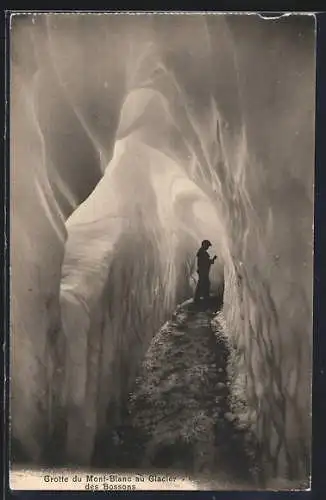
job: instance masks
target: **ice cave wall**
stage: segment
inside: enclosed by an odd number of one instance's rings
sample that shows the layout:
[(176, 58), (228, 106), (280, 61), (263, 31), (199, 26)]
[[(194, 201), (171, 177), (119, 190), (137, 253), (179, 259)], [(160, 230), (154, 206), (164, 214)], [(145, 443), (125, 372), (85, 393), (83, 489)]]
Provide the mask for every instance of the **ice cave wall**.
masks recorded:
[[(129, 390), (129, 381), (120, 387), (119, 374), (131, 382), (148, 340), (190, 287), (191, 279), (176, 295), (175, 286), (199, 241), (208, 233), (219, 252), (225, 275), (224, 313), (228, 332), (235, 347), (234, 387), (248, 403), (243, 419), (257, 434), (268, 474), (305, 476), (311, 427), (309, 422), (311, 353), (314, 90), (314, 43), (313, 18), (287, 18), (279, 22), (233, 16), (225, 22), (221, 17), (184, 16), (145, 18), (56, 16), (47, 20), (18, 19), (13, 47), (12, 94), (12, 270), (12, 429), (29, 458), (39, 461), (46, 437), (57, 430), (59, 420), (68, 422), (66, 450), (70, 459), (89, 462), (98, 429), (104, 426), (108, 401), (118, 401)], [(128, 294), (122, 322), (113, 317), (127, 286)], [(148, 304), (156, 313), (148, 320)], [(130, 327), (136, 314), (139, 328)], [(136, 282), (149, 294), (137, 292)], [(62, 265), (61, 307), (59, 298)], [(138, 256), (137, 266), (130, 264)]]

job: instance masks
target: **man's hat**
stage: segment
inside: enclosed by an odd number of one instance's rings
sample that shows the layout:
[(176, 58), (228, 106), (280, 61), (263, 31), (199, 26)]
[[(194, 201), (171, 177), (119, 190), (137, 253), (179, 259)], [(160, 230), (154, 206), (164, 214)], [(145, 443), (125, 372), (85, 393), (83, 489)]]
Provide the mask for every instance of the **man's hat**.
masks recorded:
[(202, 242), (202, 246), (204, 246), (204, 245), (209, 247), (212, 246), (211, 242), (208, 240), (203, 240)]

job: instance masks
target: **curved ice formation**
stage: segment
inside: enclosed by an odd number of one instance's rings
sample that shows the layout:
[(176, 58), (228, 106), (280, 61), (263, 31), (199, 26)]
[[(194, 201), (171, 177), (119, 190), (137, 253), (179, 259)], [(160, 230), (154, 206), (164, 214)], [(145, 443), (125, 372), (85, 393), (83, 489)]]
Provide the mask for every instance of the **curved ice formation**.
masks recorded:
[(313, 19), (302, 15), (267, 23), (257, 16), (80, 15), (15, 16), (12, 23), (11, 154), (11, 253), (12, 283), (11, 400), (12, 432), (27, 458), (40, 464), (52, 438), (63, 455), (54, 459), (89, 464), (96, 439), (106, 424), (108, 403), (112, 420), (119, 418), (119, 410), (150, 340), (178, 304), (192, 293), (193, 256), (200, 240), (208, 235), (217, 251), (220, 264), (213, 279), (215, 288), (225, 275), (224, 313), (228, 333), (237, 353), (233, 382), (248, 403), (246, 418), (260, 442), (267, 475), (305, 476), (310, 442), (310, 394), (312, 307), (313, 137), (314, 133), (314, 46)]

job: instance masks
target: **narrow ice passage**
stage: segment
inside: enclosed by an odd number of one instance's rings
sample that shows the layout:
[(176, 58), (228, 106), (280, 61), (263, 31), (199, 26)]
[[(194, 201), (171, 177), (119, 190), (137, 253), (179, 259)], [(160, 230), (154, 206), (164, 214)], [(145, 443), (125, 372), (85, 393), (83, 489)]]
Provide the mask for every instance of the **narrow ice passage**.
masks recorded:
[(186, 301), (177, 308), (172, 319), (163, 326), (151, 342), (135, 384), (128, 401), (125, 414), (119, 426), (106, 436), (98, 453), (109, 467), (138, 467), (146, 471), (167, 470), (189, 475), (193, 479), (208, 480), (211, 486), (216, 480), (219, 486), (230, 484), (235, 488), (252, 487), (257, 480), (254, 457), (254, 446), (245, 430), (230, 407), (230, 397), (228, 369), (229, 347), (227, 338), (220, 323), (213, 320), (221, 307), (221, 297), (213, 296), (195, 307), (192, 300)]
[[(128, 397), (147, 350), (165, 363), (164, 349), (173, 345), (186, 369), (177, 364), (176, 384), (182, 384), (191, 373), (195, 394), (204, 393), (206, 367), (213, 386), (221, 383), (213, 368), (210, 327), (195, 327), (191, 318), (188, 336), (182, 333), (182, 315), (179, 310), (164, 344), (156, 351), (159, 329), (171, 318), (177, 306), (194, 295), (194, 259), (201, 240), (209, 238), (218, 257), (212, 276), (212, 292), (216, 294), (222, 279), (225, 285), (222, 310), (229, 347), (230, 396), (244, 401), (243, 422), (257, 441), (259, 465), (267, 482), (289, 480), (294, 488), (309, 479), (311, 433), (310, 422), (312, 350), (312, 281), (314, 142), (314, 19), (303, 15), (268, 21), (255, 16), (222, 15), (39, 15), (16, 16), (12, 23), (11, 114), (11, 318), (11, 425), (15, 463), (92, 466), (100, 442), (121, 424)], [(146, 459), (164, 463), (166, 454), (149, 438)], [(210, 410), (202, 400), (202, 409), (195, 407), (189, 421), (202, 411), (204, 423), (219, 412), (219, 404)], [(171, 382), (162, 371), (158, 393)], [(190, 466), (209, 469), (215, 458)], [(173, 390), (167, 386), (169, 408), (174, 408)], [(158, 373), (143, 365), (150, 381)], [(144, 383), (134, 393), (137, 408)], [(184, 420), (180, 419), (175, 433), (182, 434)]]

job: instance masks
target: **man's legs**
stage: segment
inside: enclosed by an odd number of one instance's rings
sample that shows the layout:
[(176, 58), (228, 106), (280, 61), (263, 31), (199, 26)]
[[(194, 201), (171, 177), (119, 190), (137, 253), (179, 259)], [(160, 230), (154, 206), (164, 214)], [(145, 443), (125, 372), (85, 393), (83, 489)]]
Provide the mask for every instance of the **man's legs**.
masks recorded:
[(202, 295), (204, 298), (205, 299), (209, 298), (210, 294), (210, 283), (209, 276), (205, 276), (205, 278), (203, 278), (202, 293)]
[(206, 275), (199, 275), (199, 277), (196, 288), (195, 292), (194, 301), (197, 302), (199, 301), (201, 297), (205, 298), (209, 298), (210, 292), (210, 281), (208, 276)]

